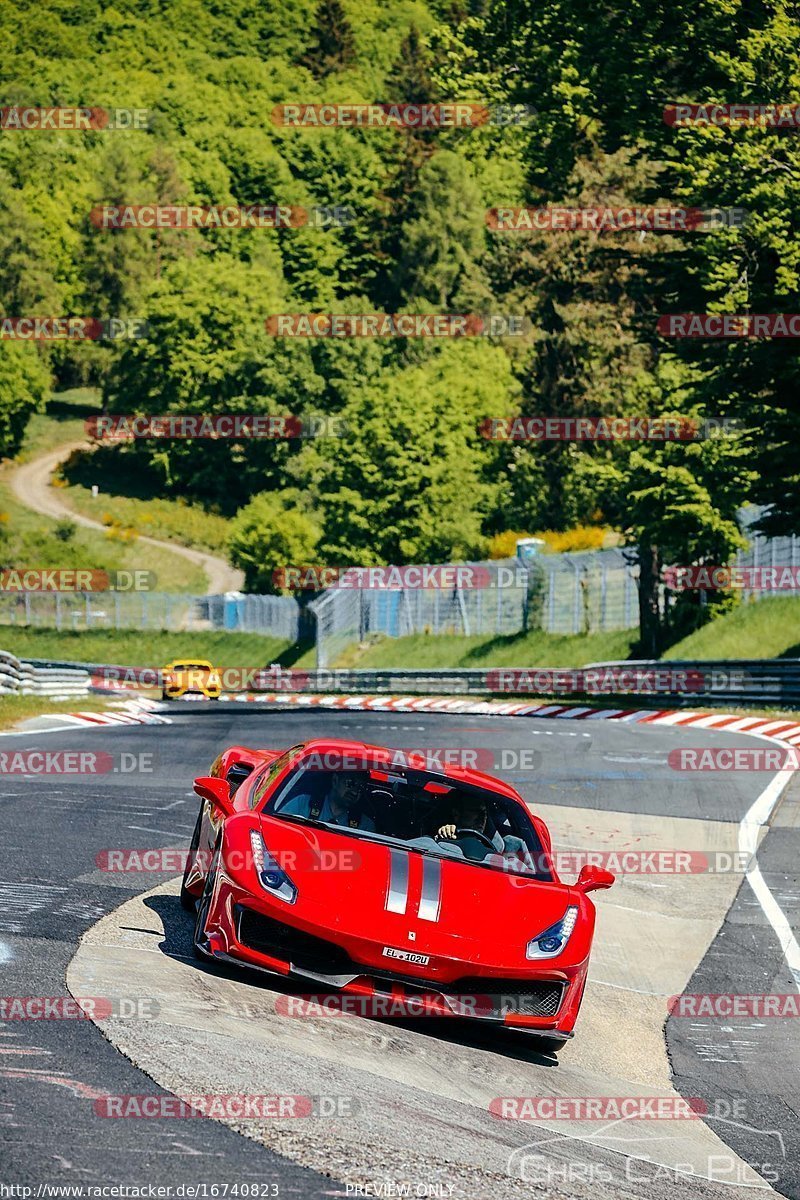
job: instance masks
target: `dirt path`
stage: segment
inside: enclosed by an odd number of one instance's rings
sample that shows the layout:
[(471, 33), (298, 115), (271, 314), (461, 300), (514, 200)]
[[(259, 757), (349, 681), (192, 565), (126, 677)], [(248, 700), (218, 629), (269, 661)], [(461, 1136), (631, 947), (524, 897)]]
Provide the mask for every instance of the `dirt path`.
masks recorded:
[[(61, 462), (65, 461), (74, 450), (90, 448), (85, 442), (73, 442), (62, 445), (35, 459), (16, 468), (10, 476), (10, 485), (18, 500), (32, 510), (55, 519), (69, 519), (82, 526), (106, 532), (106, 528), (99, 522), (89, 518), (69, 507), (64, 500), (63, 492), (53, 488), (50, 483), (51, 476)], [(201, 567), (207, 578), (206, 594), (212, 595), (241, 590), (243, 583), (243, 573), (233, 568), (222, 558), (170, 542), (159, 540), (146, 536), (139, 536), (139, 542), (164, 549)]]

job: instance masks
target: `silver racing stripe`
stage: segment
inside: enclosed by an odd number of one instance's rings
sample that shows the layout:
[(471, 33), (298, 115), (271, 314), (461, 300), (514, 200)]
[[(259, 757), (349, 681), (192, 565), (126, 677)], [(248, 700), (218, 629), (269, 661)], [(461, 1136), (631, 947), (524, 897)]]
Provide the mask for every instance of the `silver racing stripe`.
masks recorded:
[(419, 919), (436, 922), (439, 918), (441, 899), (441, 863), (437, 859), (423, 858), (423, 867), (422, 887), (419, 911)]
[(386, 911), (402, 914), (406, 912), (408, 897), (409, 867), (409, 856), (400, 850), (391, 849), (390, 854), (390, 873), (386, 906)]

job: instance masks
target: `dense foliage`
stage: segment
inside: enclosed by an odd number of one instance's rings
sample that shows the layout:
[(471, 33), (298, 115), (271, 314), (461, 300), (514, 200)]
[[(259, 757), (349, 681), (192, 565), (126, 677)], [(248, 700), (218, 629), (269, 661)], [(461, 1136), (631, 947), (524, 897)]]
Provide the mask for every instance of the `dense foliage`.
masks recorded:
[[(156, 475), (160, 488), (232, 514), (249, 505), (235, 529), (242, 562), (279, 542), (300, 543), (324, 561), (362, 563), (474, 556), (505, 530), (611, 525), (658, 548), (657, 560), (709, 561), (737, 545), (736, 508), (750, 499), (766, 506), (766, 528), (796, 531), (800, 514), (796, 340), (675, 342), (656, 334), (661, 312), (800, 312), (800, 134), (796, 129), (668, 125), (663, 107), (681, 102), (789, 103), (800, 88), (798, 6), (785, 0), (702, 0), (697, 4), (610, 0), (601, 14), (585, 0), (299, 0), (295, 3), (123, 0), (104, 10), (91, 0), (6, 1), (0, 12), (3, 105), (81, 105), (148, 110), (148, 128), (75, 133), (0, 132), (0, 289), (4, 314), (145, 316), (151, 332), (142, 340), (0, 346), (0, 453), (11, 454), (50, 377), (62, 386), (99, 381), (111, 412), (337, 414), (348, 436), (302, 441), (153, 441), (119, 449)], [(737, 419), (745, 432), (699, 446), (486, 442), (476, 432), (481, 418), (512, 415), (666, 415)], [(524, 336), (443, 341), (285, 339), (268, 335), (263, 322), (271, 313), (507, 312), (527, 318)], [(486, 210), (498, 206), (669, 204), (746, 209), (744, 226), (682, 233), (596, 232), (504, 234), (487, 227)], [(297, 129), (272, 123), (278, 103), (449, 100), (533, 106), (534, 120), (453, 130)], [(334, 228), (203, 230), (96, 229), (88, 217), (93, 205), (122, 203), (279, 204), (348, 208), (353, 222)]]

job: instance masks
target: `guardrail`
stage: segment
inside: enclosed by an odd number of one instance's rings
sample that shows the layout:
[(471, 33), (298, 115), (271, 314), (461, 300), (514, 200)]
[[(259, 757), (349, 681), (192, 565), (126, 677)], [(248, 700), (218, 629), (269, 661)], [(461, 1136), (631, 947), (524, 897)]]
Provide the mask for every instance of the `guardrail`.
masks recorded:
[(91, 684), (90, 672), (75, 664), (51, 664), (18, 659), (8, 652), (0, 651), (0, 695), (35, 695), (69, 698), (88, 694)]
[[(297, 670), (278, 667), (251, 670), (219, 668), (224, 692), (318, 693), (523, 696), (546, 701), (600, 701), (629, 706), (631, 702), (672, 708), (708, 705), (742, 705), (791, 708), (800, 706), (800, 659), (696, 661), (692, 660), (628, 661), (598, 663), (579, 668), (507, 667), (472, 669), (325, 669)], [(108, 686), (160, 687), (161, 668), (47, 660), (32, 660), (39, 667), (79, 669)]]
[(800, 659), (777, 660), (697, 661), (633, 661), (591, 664), (581, 668), (512, 668), (407, 670), (403, 669), (365, 670), (265, 671), (252, 690), (298, 692), (327, 692), (389, 694), (401, 692), (422, 694), (523, 696), (557, 702), (562, 700), (660, 703), (665, 707), (687, 707), (708, 704), (800, 707)]
[(16, 694), (20, 691), (21, 681), (21, 662), (12, 655), (0, 650), (0, 695)]

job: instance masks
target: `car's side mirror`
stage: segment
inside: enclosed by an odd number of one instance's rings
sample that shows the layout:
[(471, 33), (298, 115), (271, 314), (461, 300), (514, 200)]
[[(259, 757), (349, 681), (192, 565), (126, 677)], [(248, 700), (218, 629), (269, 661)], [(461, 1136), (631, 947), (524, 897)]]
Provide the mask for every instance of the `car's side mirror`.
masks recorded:
[(610, 871), (595, 865), (586, 864), (582, 868), (575, 885), (576, 889), (586, 894), (591, 891), (610, 888), (615, 883), (615, 877)]
[(200, 777), (194, 780), (193, 787), (196, 794), (211, 804), (212, 808), (224, 817), (232, 816), (235, 811), (232, 799), (229, 794), (229, 785), (227, 781), (218, 777)]

